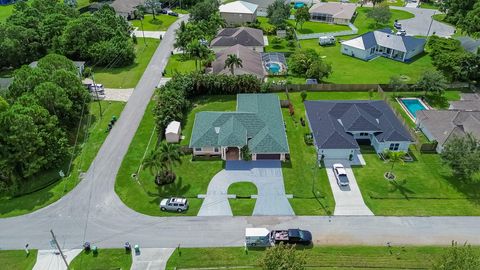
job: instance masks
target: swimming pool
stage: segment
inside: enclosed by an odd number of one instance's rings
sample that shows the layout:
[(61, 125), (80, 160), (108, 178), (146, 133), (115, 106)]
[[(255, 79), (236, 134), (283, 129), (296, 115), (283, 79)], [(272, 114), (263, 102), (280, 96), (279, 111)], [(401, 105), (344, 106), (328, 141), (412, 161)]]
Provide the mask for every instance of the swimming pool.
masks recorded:
[(275, 74), (280, 72), (281, 68), (280, 64), (276, 63), (268, 63), (266, 66), (269, 72), (273, 73)]
[(415, 120), (417, 111), (423, 110), (427, 110), (429, 109), (427, 105), (424, 102), (417, 98), (401, 98), (399, 100), (402, 106), (407, 112), (412, 119), (413, 120)]
[(305, 3), (301, 2), (296, 2), (294, 5), (294, 9), (296, 9), (301, 8), (305, 6)]

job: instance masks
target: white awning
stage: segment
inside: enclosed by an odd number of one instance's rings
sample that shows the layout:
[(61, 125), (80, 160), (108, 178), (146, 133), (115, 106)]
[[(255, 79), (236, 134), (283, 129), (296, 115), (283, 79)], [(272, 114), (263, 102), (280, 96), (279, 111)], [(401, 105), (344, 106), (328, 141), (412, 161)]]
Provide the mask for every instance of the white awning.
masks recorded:
[(261, 237), (266, 236), (271, 232), (266, 228), (246, 228), (246, 231), (245, 236), (248, 237)]

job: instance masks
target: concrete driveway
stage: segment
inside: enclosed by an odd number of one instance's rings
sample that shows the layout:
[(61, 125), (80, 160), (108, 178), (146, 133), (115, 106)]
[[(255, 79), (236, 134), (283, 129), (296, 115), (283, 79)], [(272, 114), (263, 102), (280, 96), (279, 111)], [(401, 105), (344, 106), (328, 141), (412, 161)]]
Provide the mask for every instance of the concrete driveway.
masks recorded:
[(453, 26), (433, 20), (432, 17), (435, 14), (440, 14), (441, 12), (437, 10), (429, 9), (418, 8), (404, 7), (391, 6), (392, 9), (403, 10), (411, 13), (415, 15), (415, 17), (410, 19), (402, 20), (398, 20), (402, 24), (402, 28), (407, 31), (407, 35), (414, 36), (418, 35), (421, 36), (429, 36), (435, 34), (442, 37), (450, 36), (454, 34), (455, 29)]
[(248, 162), (240, 161), (227, 161), (226, 168), (214, 176), (209, 184), (206, 196), (199, 211), (198, 216), (232, 216), (231, 208), (228, 199), (228, 187), (235, 182), (252, 182), (257, 186), (258, 195), (254, 209), (253, 215), (274, 215), (279, 216), (290, 215), (294, 215), (294, 211), (289, 203), (285, 192), (280, 161), (252, 161)]
[[(326, 160), (324, 161), (327, 172), (328, 179), (334, 196), (335, 202), (335, 206), (334, 215), (374, 215), (371, 211), (365, 204), (357, 183), (352, 169), (351, 169), (349, 160)], [(340, 163), (345, 167), (349, 181), (349, 187), (340, 187), (337, 183), (335, 175), (333, 171), (333, 164)]]

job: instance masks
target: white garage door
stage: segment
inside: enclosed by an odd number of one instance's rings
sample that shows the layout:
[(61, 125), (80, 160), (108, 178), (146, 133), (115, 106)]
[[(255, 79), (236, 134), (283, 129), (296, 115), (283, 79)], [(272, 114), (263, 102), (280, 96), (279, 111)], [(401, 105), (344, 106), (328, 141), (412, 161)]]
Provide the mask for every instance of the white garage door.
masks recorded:
[[(351, 154), (353, 149), (324, 149), (323, 151), (324, 159), (349, 159), (350, 155)], [(321, 153), (322, 153), (322, 151), (318, 151)]]

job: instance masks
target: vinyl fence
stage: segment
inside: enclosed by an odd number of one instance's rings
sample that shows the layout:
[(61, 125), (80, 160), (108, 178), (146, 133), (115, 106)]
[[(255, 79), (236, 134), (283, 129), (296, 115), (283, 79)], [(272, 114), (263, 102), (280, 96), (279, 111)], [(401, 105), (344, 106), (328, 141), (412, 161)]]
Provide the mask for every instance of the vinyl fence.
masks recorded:
[(356, 28), (351, 22), (348, 26), (350, 27), (350, 30), (341, 31), (335, 32), (315, 33), (309, 34), (296, 34), (298, 40), (313, 39), (317, 39), (322, 36), (335, 36), (335, 37), (339, 36), (354, 35), (358, 33), (358, 28)]

